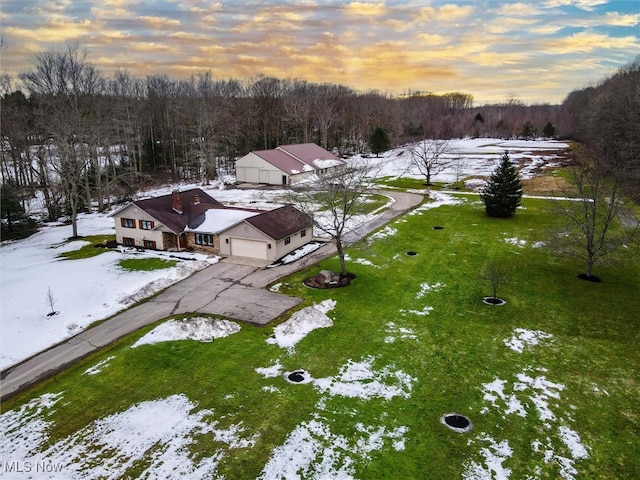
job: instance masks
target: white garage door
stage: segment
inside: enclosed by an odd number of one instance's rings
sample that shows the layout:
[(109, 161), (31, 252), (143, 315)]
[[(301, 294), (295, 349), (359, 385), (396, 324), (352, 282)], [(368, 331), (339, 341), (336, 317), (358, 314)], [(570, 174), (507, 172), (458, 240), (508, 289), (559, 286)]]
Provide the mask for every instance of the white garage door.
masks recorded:
[(267, 259), (267, 243), (260, 241), (241, 239), (231, 239), (231, 255), (236, 256), (250, 257), (254, 258)]

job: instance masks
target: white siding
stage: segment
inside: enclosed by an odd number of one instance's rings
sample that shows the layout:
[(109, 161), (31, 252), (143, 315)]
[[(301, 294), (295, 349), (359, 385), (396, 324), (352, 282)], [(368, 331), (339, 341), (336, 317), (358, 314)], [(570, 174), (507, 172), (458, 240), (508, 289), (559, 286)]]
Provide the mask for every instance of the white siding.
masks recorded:
[[(156, 241), (156, 248), (161, 250), (165, 249), (163, 242), (162, 231), (164, 226), (160, 224), (152, 217), (139, 208), (132, 204), (126, 207), (118, 213), (114, 215), (115, 228), (116, 232), (116, 242), (123, 244), (123, 238), (125, 237), (134, 239), (135, 246), (144, 247), (144, 240)], [(154, 221), (154, 229), (150, 230), (141, 229), (139, 220)], [(122, 218), (130, 219), (134, 220), (134, 228), (122, 227)]]
[(261, 183), (278, 185), (282, 185), (282, 177), (286, 173), (267, 162), (252, 152), (251, 152), (236, 161), (236, 178), (238, 182), (257, 183)]

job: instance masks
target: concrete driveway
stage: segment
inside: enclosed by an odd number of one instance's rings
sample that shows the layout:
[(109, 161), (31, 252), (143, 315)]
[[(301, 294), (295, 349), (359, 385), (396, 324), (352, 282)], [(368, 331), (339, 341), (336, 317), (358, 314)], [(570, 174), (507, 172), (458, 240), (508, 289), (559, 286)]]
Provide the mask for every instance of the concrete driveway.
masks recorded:
[[(85, 331), (0, 373), (0, 402), (5, 400), (34, 384), (53, 375), (112, 342), (166, 317), (183, 313), (195, 313), (212, 314), (257, 324), (264, 325), (300, 303), (301, 299), (264, 290), (267, 285), (294, 272), (308, 267), (335, 254), (335, 246), (328, 244), (311, 254), (291, 264), (270, 268), (264, 268), (254, 263), (250, 265), (244, 264), (241, 259), (229, 259), (212, 265), (173, 285), (153, 299), (124, 311)], [(391, 207), (357, 230), (347, 238), (347, 243), (354, 243), (365, 235), (421, 203), (423, 199), (422, 195), (399, 192), (380, 192), (396, 199)]]

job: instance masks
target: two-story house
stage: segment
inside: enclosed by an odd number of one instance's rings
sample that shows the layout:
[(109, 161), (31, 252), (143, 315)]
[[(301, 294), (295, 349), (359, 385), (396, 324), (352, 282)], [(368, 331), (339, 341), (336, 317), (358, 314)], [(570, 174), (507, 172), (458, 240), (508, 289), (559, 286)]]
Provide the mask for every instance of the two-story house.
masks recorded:
[(313, 219), (289, 204), (270, 211), (263, 211), (225, 206), (205, 193), (202, 189), (196, 188), (180, 192), (176, 190), (172, 194), (131, 202), (111, 215), (115, 221), (116, 241), (123, 245), (152, 249), (176, 251), (191, 249), (226, 256), (242, 256), (275, 261), (312, 240)]

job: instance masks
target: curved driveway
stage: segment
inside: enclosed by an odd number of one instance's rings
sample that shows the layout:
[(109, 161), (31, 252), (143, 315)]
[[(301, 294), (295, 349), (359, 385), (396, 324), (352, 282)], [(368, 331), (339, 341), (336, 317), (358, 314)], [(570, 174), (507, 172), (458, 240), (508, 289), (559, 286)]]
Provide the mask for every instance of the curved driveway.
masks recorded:
[[(236, 263), (231, 258), (212, 265), (169, 287), (159, 295), (146, 302), (126, 310), (83, 332), (55, 346), (1, 372), (0, 379), (0, 400), (3, 401), (43, 379), (51, 376), (114, 341), (163, 318), (182, 313), (204, 313), (218, 315), (233, 319), (264, 325), (300, 303), (302, 299), (271, 292), (265, 289), (267, 285), (296, 271), (301, 270), (335, 254), (335, 246), (328, 244), (292, 264), (269, 268)], [(365, 235), (420, 204), (423, 199), (422, 195), (400, 192), (385, 192), (379, 192), (396, 200), (389, 208), (347, 236), (346, 243), (355, 243)]]

